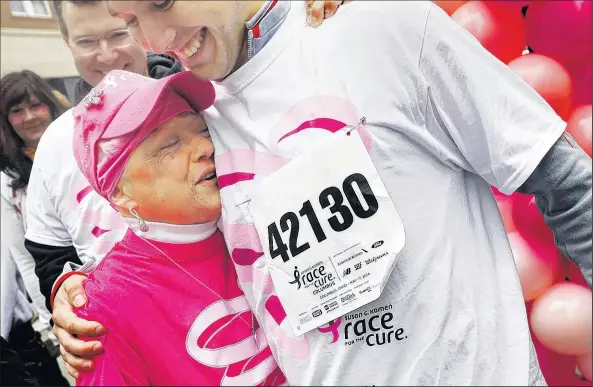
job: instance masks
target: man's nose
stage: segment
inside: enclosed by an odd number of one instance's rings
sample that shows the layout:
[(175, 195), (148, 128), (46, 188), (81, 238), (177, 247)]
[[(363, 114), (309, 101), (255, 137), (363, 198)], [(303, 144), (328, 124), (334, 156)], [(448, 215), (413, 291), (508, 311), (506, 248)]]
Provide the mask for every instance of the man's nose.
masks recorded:
[(107, 65), (112, 65), (115, 63), (119, 56), (117, 51), (113, 49), (106, 40), (102, 39), (99, 43), (99, 54), (97, 60)]
[(161, 23), (155, 18), (148, 18), (140, 23), (144, 40), (141, 45), (146, 49), (156, 53), (165, 53), (168, 49), (175, 36), (175, 31), (172, 29), (167, 27)]

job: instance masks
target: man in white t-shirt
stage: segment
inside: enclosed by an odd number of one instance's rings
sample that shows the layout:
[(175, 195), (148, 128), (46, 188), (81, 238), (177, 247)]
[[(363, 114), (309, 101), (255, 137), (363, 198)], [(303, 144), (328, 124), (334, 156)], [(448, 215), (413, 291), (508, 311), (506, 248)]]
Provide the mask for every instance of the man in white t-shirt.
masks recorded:
[[(353, 2), (317, 30), (305, 29), (303, 3), (288, 3), (286, 15), (258, 54), (253, 56), (249, 39), (258, 32), (251, 23), (271, 2), (109, 2), (110, 11), (125, 20), (135, 37), (157, 52), (172, 52), (199, 77), (218, 80), (216, 106), (205, 114), (216, 148), (217, 171), (223, 202), (223, 229), (243, 289), (264, 328), (272, 350), (290, 385), (545, 385), (531, 343), (520, 285), (508, 241), (489, 185), (509, 194), (517, 190), (534, 194), (563, 252), (577, 263), (591, 286), (591, 161), (564, 133), (565, 124), (541, 98), (432, 2)], [(303, 155), (315, 159), (310, 150), (347, 125), (355, 126), (363, 117), (367, 118), (358, 130), (402, 222), (406, 240), (379, 299), (303, 335), (295, 335), (274, 286), (248, 203), (254, 188), (274, 172), (281, 172), (290, 160)], [(297, 187), (305, 169), (288, 183)]]

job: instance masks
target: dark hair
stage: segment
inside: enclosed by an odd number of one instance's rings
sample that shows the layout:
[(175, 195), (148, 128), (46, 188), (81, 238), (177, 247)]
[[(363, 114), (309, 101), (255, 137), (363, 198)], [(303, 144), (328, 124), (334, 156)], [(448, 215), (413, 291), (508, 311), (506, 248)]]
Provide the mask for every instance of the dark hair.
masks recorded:
[(10, 186), (15, 191), (26, 187), (29, 181), (32, 165), (32, 160), (24, 154), (25, 143), (14, 130), (8, 119), (9, 113), (11, 108), (24, 102), (28, 104), (33, 96), (49, 107), (52, 120), (57, 118), (67, 108), (59, 103), (50, 85), (40, 76), (29, 70), (24, 70), (19, 72), (13, 72), (5, 75), (0, 81), (0, 170), (15, 179)]
[[(64, 38), (68, 38), (68, 31), (65, 23), (63, 18), (62, 9), (62, 4), (66, 1), (60, 0), (53, 0), (52, 3), (54, 13), (58, 21), (59, 27), (62, 34)], [(88, 4), (94, 4), (102, 2), (104, 0), (68, 0), (67, 2), (74, 4), (79, 4), (83, 5)]]

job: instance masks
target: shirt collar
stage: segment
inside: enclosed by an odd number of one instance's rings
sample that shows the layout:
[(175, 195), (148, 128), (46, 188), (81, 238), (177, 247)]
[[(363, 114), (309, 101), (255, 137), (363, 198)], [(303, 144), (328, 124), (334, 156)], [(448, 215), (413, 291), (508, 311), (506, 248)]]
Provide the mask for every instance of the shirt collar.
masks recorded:
[(134, 218), (124, 217), (130, 228), (137, 236), (155, 241), (164, 242), (172, 244), (183, 244), (199, 242), (208, 238), (216, 232), (217, 228), (217, 221), (214, 221), (202, 224), (188, 225), (178, 225), (163, 223), (145, 221), (149, 229), (144, 233), (140, 228), (140, 223)]
[[(228, 258), (226, 246), (222, 233), (216, 229), (208, 229), (207, 225), (189, 225), (165, 225), (161, 223), (147, 222), (150, 230), (145, 233), (139, 232), (138, 223), (132, 219), (129, 223), (130, 227), (121, 243), (129, 248), (140, 252), (144, 256), (159, 257), (180, 264), (184, 262), (197, 261), (213, 258), (224, 259)], [(198, 228), (209, 230), (202, 232)], [(197, 230), (196, 234), (192, 234), (192, 230)]]
[(254, 56), (265, 46), (282, 24), (291, 8), (291, 1), (267, 0), (260, 9), (246, 24), (248, 44), (248, 60)]

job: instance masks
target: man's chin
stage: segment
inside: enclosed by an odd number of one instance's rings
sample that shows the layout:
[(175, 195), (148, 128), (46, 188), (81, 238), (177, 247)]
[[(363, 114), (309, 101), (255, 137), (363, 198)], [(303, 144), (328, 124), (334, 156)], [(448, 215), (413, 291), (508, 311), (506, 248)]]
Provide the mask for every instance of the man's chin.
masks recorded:
[(216, 82), (224, 80), (231, 72), (219, 71), (214, 64), (209, 64), (202, 66), (195, 66), (189, 69), (195, 76), (201, 80), (214, 81)]

